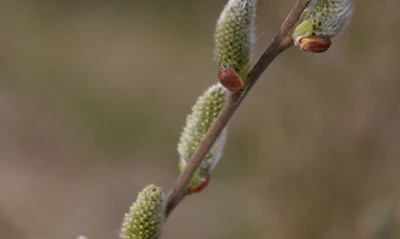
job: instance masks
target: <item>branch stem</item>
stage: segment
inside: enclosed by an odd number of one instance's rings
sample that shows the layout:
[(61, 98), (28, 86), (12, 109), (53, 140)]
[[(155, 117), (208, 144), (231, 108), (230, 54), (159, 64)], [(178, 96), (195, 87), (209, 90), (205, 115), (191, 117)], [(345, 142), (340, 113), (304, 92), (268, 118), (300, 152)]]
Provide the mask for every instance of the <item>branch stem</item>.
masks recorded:
[(291, 30), (298, 20), (301, 14), (310, 2), (312, 0), (297, 0), (294, 6), (272, 41), (260, 58), (247, 75), (247, 79), (243, 90), (230, 94), (224, 106), (213, 124), (200, 144), (190, 160), (184, 170), (178, 178), (173, 187), (170, 191), (167, 198), (165, 215), (167, 218), (170, 214), (182, 200), (186, 194), (190, 182), (193, 176), (199, 167), (201, 162), (216, 140), (226, 126), (236, 110), (254, 85), (263, 73), (278, 55), (293, 45), (290, 35)]

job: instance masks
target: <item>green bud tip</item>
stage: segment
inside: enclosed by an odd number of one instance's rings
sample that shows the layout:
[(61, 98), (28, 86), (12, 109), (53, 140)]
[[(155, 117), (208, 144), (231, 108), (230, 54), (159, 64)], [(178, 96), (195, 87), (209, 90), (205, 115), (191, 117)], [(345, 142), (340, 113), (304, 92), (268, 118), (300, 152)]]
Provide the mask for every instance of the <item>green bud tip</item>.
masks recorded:
[[(194, 106), (192, 108), (192, 112), (188, 115), (185, 126), (179, 140), (177, 149), (180, 156), (179, 168), (181, 172), (183, 171), (195, 151), (204, 138), (209, 129), (214, 122), (223, 106), (226, 100), (227, 95), (223, 86), (219, 83), (217, 83), (208, 88), (198, 99)], [(221, 158), (227, 132), (226, 128), (225, 128), (203, 160), (199, 168), (195, 174), (190, 184), (189, 190), (191, 193), (198, 192), (205, 188), (209, 181), (209, 174)]]
[(313, 2), (303, 13), (298, 25), (296, 27), (292, 34), (295, 45), (300, 45), (300, 49), (312, 52), (322, 52), (328, 50), (331, 44), (331, 38), (340, 34), (348, 25), (353, 11), (352, 2), (351, 0), (319, 0)]
[[(219, 65), (225, 68), (231, 68), (239, 74), (244, 80), (249, 67), (249, 63), (255, 39), (255, 24), (256, 0), (229, 0), (222, 11), (218, 20), (217, 19), (215, 34), (215, 49), (214, 56)], [(247, 71), (243, 71), (246, 67)]]
[(128, 213), (126, 213), (122, 224), (120, 236), (121, 239), (157, 239), (161, 231), (161, 229), (164, 219), (164, 196), (161, 188), (152, 184), (144, 188), (139, 194), (136, 200), (130, 208)]

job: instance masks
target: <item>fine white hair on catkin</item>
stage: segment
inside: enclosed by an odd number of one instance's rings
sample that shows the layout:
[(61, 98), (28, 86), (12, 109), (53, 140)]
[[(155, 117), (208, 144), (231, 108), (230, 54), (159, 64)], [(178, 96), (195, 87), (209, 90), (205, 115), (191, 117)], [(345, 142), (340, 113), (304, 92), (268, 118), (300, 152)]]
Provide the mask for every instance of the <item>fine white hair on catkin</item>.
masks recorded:
[(313, 4), (313, 9), (308, 17), (314, 26), (314, 34), (318, 36), (333, 37), (339, 35), (348, 25), (350, 21), (351, 16), (353, 12), (352, 1), (350, 0), (320, 0)]

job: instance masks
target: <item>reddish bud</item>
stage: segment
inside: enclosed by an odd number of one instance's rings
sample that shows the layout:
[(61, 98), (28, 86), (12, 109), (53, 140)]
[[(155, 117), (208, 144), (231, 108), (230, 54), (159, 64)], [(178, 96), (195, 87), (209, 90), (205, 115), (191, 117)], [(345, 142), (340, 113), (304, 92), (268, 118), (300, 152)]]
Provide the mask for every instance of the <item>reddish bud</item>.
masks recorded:
[(195, 193), (199, 193), (200, 192), (206, 188), (210, 181), (211, 175), (212, 174), (208, 173), (204, 175), (204, 176), (200, 181), (200, 182), (194, 185), (189, 187), (188, 190), (188, 195)]
[(299, 41), (300, 49), (307, 52), (317, 53), (321, 53), (326, 51), (327, 50), (328, 50), (332, 42), (331, 41), (329, 38), (309, 37), (304, 37), (306, 38), (301, 38)]
[(231, 92), (233, 93), (238, 91), (239, 90), (243, 87), (243, 81), (239, 74), (235, 72), (235, 70), (229, 67), (227, 68), (226, 68), (222, 66), (219, 69), (219, 73), (218, 75), (220, 83), (227, 89)]

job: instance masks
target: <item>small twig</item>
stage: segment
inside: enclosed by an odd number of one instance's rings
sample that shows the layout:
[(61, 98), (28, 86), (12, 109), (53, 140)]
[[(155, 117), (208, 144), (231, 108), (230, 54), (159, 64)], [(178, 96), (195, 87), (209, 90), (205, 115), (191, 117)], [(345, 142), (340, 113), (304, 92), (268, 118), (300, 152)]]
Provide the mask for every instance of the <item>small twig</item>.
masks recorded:
[(228, 123), (230, 119), (243, 100), (262, 74), (276, 57), (281, 53), (292, 46), (293, 43), (289, 34), (291, 30), (298, 20), (301, 14), (310, 2), (312, 0), (298, 0), (289, 14), (272, 41), (258, 61), (251, 70), (248, 75), (244, 89), (229, 96), (226, 103), (213, 124), (200, 144), (185, 168), (170, 191), (167, 200), (165, 214), (167, 218), (170, 214), (181, 201), (185, 195), (191, 179), (199, 167), (201, 162), (216, 140)]

